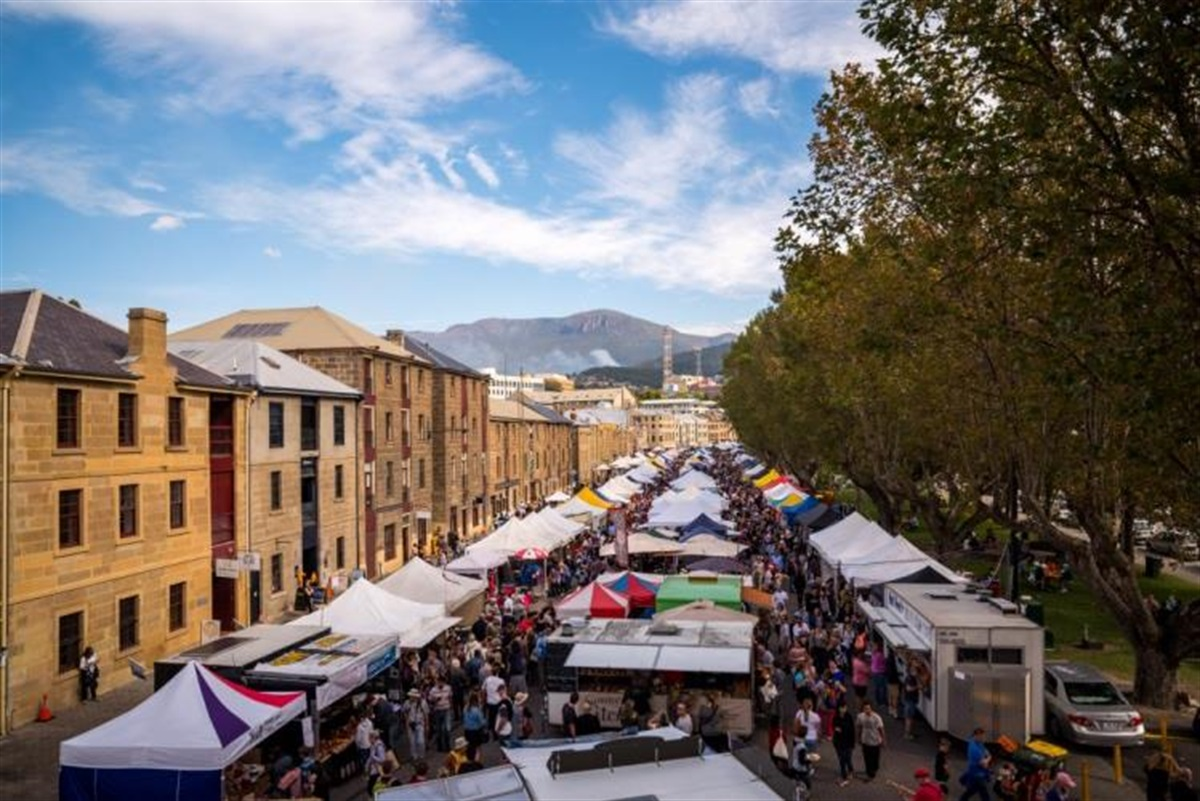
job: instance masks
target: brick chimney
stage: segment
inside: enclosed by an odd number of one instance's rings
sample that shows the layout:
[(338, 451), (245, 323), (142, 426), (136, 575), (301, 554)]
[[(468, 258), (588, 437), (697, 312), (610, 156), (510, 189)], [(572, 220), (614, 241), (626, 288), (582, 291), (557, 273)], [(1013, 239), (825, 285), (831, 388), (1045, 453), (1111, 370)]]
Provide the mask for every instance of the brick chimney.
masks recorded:
[(390, 329), (386, 331), (385, 338), (391, 342), (398, 345), (401, 349), (406, 349), (405, 340), (405, 334), (403, 330), (395, 329)]
[(127, 316), (129, 323), (129, 333), (128, 356), (138, 360), (144, 365), (158, 365), (166, 363), (167, 353), (167, 336), (166, 332), (167, 316), (163, 311), (139, 307), (130, 309)]

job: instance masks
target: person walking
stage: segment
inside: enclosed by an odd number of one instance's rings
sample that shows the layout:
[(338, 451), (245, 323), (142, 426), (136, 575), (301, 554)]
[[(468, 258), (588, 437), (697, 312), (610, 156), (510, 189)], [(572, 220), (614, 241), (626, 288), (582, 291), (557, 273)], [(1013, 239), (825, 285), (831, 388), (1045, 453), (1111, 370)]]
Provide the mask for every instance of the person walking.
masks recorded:
[(409, 742), (411, 759), (415, 762), (424, 758), (426, 754), (426, 739), (429, 721), (429, 706), (420, 690), (413, 688), (408, 692), (403, 711)]
[(100, 673), (97, 656), (92, 646), (88, 645), (84, 650), (81, 656), (79, 668), (81, 702), (98, 701), (97, 692)]
[(483, 745), (488, 739), (487, 719), (478, 691), (473, 690), (469, 693), (463, 715), (463, 735), (469, 744), (477, 748)]
[(914, 777), (919, 783), (910, 801), (944, 801), (945, 796), (940, 786), (934, 782), (928, 769), (924, 767), (919, 767), (914, 772)]
[(967, 767), (962, 778), (965, 788), (958, 801), (966, 801), (970, 798), (977, 797), (984, 801), (991, 801), (989, 789), (990, 777), (991, 756), (984, 741), (985, 731), (982, 727), (978, 727), (973, 731), (972, 739), (968, 745), (967, 758)]
[(853, 754), (856, 742), (855, 721), (849, 709), (848, 699), (844, 695), (838, 700), (832, 723), (832, 741), (839, 763), (839, 786), (844, 787), (848, 785), (853, 775)]
[(921, 689), (919, 680), (914, 670), (909, 669), (905, 675), (902, 693), (902, 712), (904, 723), (904, 738), (910, 740), (915, 739), (915, 725)]
[(863, 752), (865, 775), (865, 781), (870, 782), (875, 778), (879, 770), (881, 753), (886, 741), (886, 736), (883, 719), (874, 710), (869, 700), (864, 700), (861, 705), (861, 710), (856, 719), (856, 728), (857, 738)]
[(439, 673), (434, 685), (428, 692), (427, 697), (432, 719), (432, 727), (435, 740), (435, 749), (439, 752), (447, 752), (451, 750), (452, 720), (452, 708), (453, 692), (450, 685), (446, 680), (445, 673)]

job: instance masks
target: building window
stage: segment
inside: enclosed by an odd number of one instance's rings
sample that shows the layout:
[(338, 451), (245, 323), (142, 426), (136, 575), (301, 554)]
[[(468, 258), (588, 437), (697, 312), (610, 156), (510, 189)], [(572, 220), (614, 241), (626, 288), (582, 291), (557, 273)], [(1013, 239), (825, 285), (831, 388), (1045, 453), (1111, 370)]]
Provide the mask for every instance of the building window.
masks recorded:
[(140, 641), (139, 634), (139, 614), (140, 600), (138, 596), (128, 596), (119, 600), (119, 651), (125, 651), (137, 647)]
[(270, 498), (271, 510), (276, 511), (282, 509), (282, 475), (281, 471), (272, 471), (270, 475)]
[(424, 389), (424, 371), (419, 369), (415, 372), (417, 372), (417, 391), (423, 393)]
[(417, 462), (417, 467), (418, 489), (425, 489), (425, 462), (424, 458), (419, 458)]
[(82, 652), (83, 624), (83, 612), (75, 612), (69, 614), (61, 615), (58, 620), (58, 673), (65, 673), (78, 671)]
[(76, 389), (57, 389), (57, 447), (61, 449), (80, 448), (80, 440), (81, 391)]
[(390, 386), (393, 382), (392, 364), (389, 362), (385, 362), (385, 384)]
[(181, 582), (170, 585), (169, 590), (169, 601), (168, 605), (169, 613), (169, 631), (173, 632), (183, 629), (186, 625), (186, 582)]
[(417, 425), (417, 437), (422, 440), (427, 439), (428, 435), (426, 429), (426, 420), (424, 414), (418, 414)]
[(342, 465), (336, 465), (334, 469), (334, 495), (336, 499), (342, 499), (344, 496), (344, 470)]
[(373, 369), (373, 360), (368, 358), (363, 360), (363, 389), (365, 395), (370, 396), (374, 394)]
[(271, 593), (278, 593), (283, 591), (283, 559), (282, 554), (275, 554), (271, 555), (270, 570)]
[(345, 445), (345, 407), (340, 405), (333, 408), (333, 440), (335, 446), (341, 446)]
[(276, 402), (269, 403), (269, 447), (274, 448), (284, 447), (284, 407), (282, 403)]
[(82, 490), (77, 489), (59, 491), (59, 547), (63, 549), (82, 546)]
[(402, 410), (402, 445), (407, 448), (411, 446), (411, 435), (410, 422), (411, 418), (409, 410)]
[(402, 463), (402, 500), (407, 505), (410, 501), (411, 479), (411, 471), (410, 462), (407, 460)]
[(396, 558), (396, 529), (394, 524), (389, 524), (384, 526), (384, 556), (385, 560), (391, 560)]
[(130, 393), (118, 393), (118, 447), (130, 448), (137, 446), (137, 395)]
[(335, 545), (335, 565), (336, 569), (343, 569), (345, 566), (345, 536), (340, 536), (336, 538)]
[(393, 428), (393, 413), (389, 411), (385, 413), (385, 442), (392, 442), (394, 437)]
[(175, 448), (183, 447), (185, 443), (185, 399), (181, 397), (169, 397), (168, 402), (168, 446)]
[(401, 366), (401, 373), (402, 396), (406, 398), (410, 395), (410, 385), (409, 370), (408, 366)]
[(125, 538), (138, 536), (138, 511), (139, 489), (138, 485), (120, 485), (119, 490), (119, 537)]
[(393, 462), (389, 461), (385, 463), (385, 495), (390, 498), (394, 493), (394, 479)]
[(175, 529), (183, 528), (186, 523), (186, 480), (175, 480), (170, 482), (169, 489), (169, 522), (170, 528)]

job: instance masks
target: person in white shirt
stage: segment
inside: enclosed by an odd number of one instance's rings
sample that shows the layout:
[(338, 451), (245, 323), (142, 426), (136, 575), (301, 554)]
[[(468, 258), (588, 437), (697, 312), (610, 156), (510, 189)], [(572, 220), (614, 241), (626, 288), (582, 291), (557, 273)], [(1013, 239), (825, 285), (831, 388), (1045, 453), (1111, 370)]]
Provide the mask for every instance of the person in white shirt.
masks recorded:
[(361, 717), (355, 731), (354, 739), (359, 758), (360, 766), (365, 770), (372, 746), (371, 735), (375, 730), (369, 713), (364, 713)]
[(806, 748), (809, 753), (815, 753), (817, 748), (821, 732), (821, 717), (813, 708), (813, 700), (809, 697), (805, 697), (795, 715), (795, 721), (793, 729), (794, 736), (804, 738)]
[(693, 721), (686, 704), (680, 702), (676, 708), (676, 717), (673, 723), (674, 727), (687, 735), (693, 734)]
[(501, 688), (506, 687), (506, 682), (498, 675), (493, 673), (483, 680), (482, 687), (484, 694), (484, 699), (488, 722), (488, 732), (494, 732), (496, 723), (496, 717), (501, 701)]

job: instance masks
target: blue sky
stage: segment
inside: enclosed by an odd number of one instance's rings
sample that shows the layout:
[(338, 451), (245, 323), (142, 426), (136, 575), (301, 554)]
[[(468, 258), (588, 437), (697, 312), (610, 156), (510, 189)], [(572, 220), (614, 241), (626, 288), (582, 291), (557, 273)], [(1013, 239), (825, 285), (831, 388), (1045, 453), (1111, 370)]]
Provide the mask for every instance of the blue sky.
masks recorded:
[(4, 2), (0, 7), (0, 287), (38, 286), (120, 324), (129, 306), (165, 309), (175, 329), (241, 308), (320, 304), (373, 330), (395, 327), (432, 331), (484, 317), (558, 316), (590, 308), (613, 308), (700, 333), (735, 330), (766, 303), (779, 278), (771, 244), (790, 197), (809, 177), (805, 145), (813, 132), (812, 109), (833, 67), (877, 55), (860, 31), (854, 2), (714, 2), (690, 3), (485, 2), (431, 3)]

